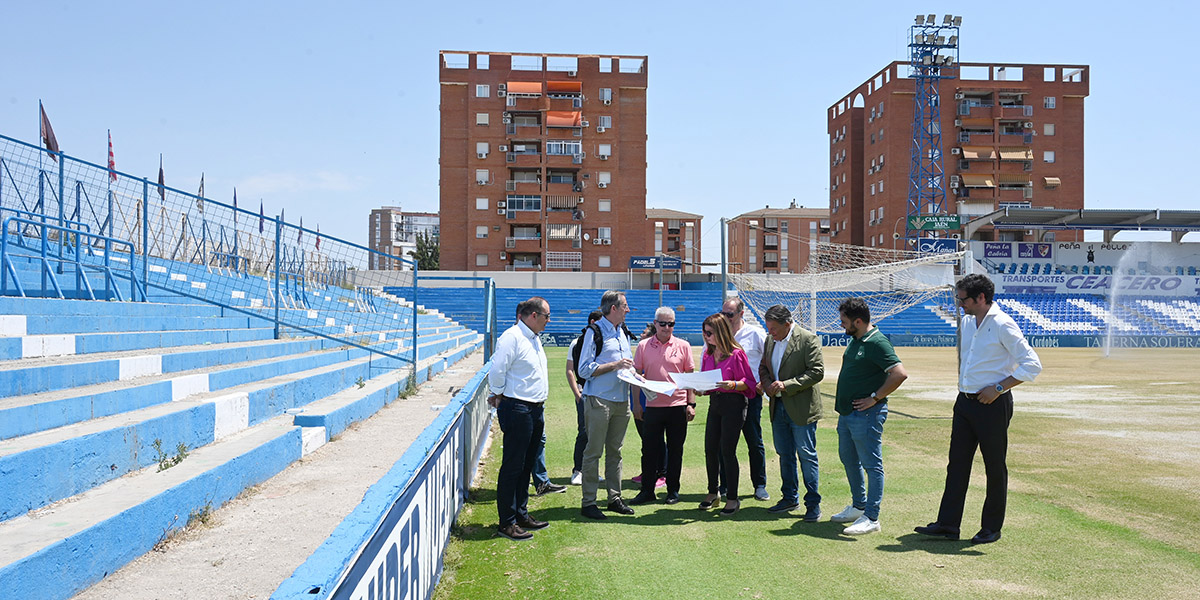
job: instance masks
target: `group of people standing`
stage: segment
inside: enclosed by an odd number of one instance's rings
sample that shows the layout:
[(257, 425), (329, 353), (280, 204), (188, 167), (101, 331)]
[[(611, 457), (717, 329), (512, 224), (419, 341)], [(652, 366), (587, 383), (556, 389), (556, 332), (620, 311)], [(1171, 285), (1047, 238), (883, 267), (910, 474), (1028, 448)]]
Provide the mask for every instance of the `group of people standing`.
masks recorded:
[[(824, 409), (819, 387), (826, 373), (818, 336), (793, 322), (790, 310), (778, 304), (763, 313), (765, 330), (745, 322), (743, 301), (733, 298), (704, 320), (701, 371), (720, 370), (720, 381), (712, 390), (677, 389), (671, 394), (643, 393), (617, 375), (627, 369), (650, 381), (671, 381), (670, 374), (695, 371), (691, 345), (674, 335), (675, 312), (661, 306), (639, 341), (624, 327), (630, 308), (623, 292), (606, 291), (580, 337), (573, 342), (567, 363), (567, 381), (575, 397), (578, 426), (571, 483), (582, 487), (581, 515), (598, 521), (608, 518), (597, 502), (601, 483), (605, 486), (607, 512), (633, 516), (635, 506), (658, 501), (656, 487), (666, 487), (664, 504), (678, 504), (686, 427), (696, 416), (697, 396), (709, 396), (704, 443), (708, 493), (698, 507), (711, 510), (725, 497), (719, 514), (732, 516), (740, 509), (738, 443), (743, 437), (749, 450), (750, 479), (756, 500), (769, 500), (761, 419), (764, 395), (780, 468), (781, 496), (767, 511), (784, 514), (804, 506), (803, 521), (821, 520), (816, 430)], [(1042, 365), (1011, 318), (994, 303), (994, 285), (983, 275), (969, 275), (955, 287), (964, 312), (960, 368), (945, 489), (937, 521), (915, 529), (920, 534), (957, 539), (972, 460), (977, 447), (983, 454), (988, 480), (982, 530), (971, 541), (984, 544), (999, 539), (1005, 513), (1007, 428), (1012, 415), (1012, 387), (1037, 376)], [(546, 356), (538, 337), (550, 319), (549, 302), (536, 296), (517, 305), (517, 322), (498, 339), (488, 377), (489, 403), (496, 409), (505, 444), (497, 485), (499, 534), (514, 540), (531, 539), (532, 531), (548, 526), (528, 513), (530, 479), (540, 471), (537, 494), (566, 491), (545, 477), (543, 408), (549, 389)], [(829, 520), (848, 524), (845, 534), (860, 535), (880, 531), (879, 514), (883, 493), (882, 430), (888, 414), (888, 398), (909, 376), (888, 339), (871, 322), (870, 309), (862, 298), (848, 298), (838, 306), (842, 326), (849, 337), (835, 391), (839, 455), (850, 487), (850, 503)], [(640, 490), (627, 504), (622, 495), (622, 447), (631, 416), (638, 421), (642, 444)]]

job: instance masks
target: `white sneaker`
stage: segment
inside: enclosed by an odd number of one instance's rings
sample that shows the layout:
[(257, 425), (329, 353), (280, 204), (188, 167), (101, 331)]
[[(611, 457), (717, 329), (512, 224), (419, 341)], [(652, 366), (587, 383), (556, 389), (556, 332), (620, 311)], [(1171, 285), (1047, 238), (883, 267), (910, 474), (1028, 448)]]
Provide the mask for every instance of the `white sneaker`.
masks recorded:
[(856, 508), (852, 505), (848, 505), (844, 510), (834, 515), (830, 519), (831, 522), (846, 523), (854, 522), (864, 515), (864, 511)]
[(573, 471), (572, 475), (570, 479), (570, 485), (581, 485), (582, 481), (582, 473), (579, 471)]
[(770, 496), (765, 486), (756, 486), (754, 495), (757, 500), (764, 501), (769, 500)]
[(881, 527), (879, 521), (870, 519), (864, 516), (857, 519), (852, 525), (844, 529), (844, 533), (848, 535), (862, 535), (880, 531)]

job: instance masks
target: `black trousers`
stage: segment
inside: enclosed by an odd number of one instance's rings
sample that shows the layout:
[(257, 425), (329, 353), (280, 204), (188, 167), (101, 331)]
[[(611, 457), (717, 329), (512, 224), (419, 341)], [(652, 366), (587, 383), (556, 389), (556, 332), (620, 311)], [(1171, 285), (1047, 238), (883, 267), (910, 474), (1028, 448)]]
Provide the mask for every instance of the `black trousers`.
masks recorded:
[(1005, 519), (1008, 476), (1006, 463), (1007, 443), (1007, 430), (1013, 414), (1013, 400), (1011, 392), (1004, 393), (990, 404), (983, 404), (973, 397), (960, 392), (954, 406), (946, 481), (937, 521), (942, 525), (958, 528), (961, 524), (973, 460), (977, 448), (982, 454), (986, 475), (986, 495), (982, 511), (981, 528), (1000, 532)]
[(527, 402), (503, 396), (497, 410), (497, 419), (503, 434), (503, 450), (497, 485), (497, 501), (500, 526), (504, 527), (528, 516), (527, 507), (531, 473), (539, 453), (535, 451), (544, 430), (544, 404)]
[(581, 398), (574, 401), (577, 415), (577, 433), (574, 446), (573, 459), (573, 471), (578, 472), (582, 472), (582, 457), (587, 444), (587, 432), (584, 417), (584, 402)]
[(710, 402), (705, 431), (705, 451), (709, 494), (718, 493), (720, 475), (724, 472), (728, 499), (738, 499), (738, 481), (740, 474), (736, 449), (746, 417), (747, 407), (747, 397), (738, 393), (717, 393), (710, 396)]
[(647, 494), (654, 493), (658, 475), (665, 461), (665, 476), (668, 493), (678, 493), (680, 486), (680, 477), (682, 465), (682, 452), (686, 438), (687, 426), (686, 406), (674, 406), (670, 407), (646, 407), (643, 412), (643, 417), (640, 427), (642, 434), (641, 473), (641, 492)]

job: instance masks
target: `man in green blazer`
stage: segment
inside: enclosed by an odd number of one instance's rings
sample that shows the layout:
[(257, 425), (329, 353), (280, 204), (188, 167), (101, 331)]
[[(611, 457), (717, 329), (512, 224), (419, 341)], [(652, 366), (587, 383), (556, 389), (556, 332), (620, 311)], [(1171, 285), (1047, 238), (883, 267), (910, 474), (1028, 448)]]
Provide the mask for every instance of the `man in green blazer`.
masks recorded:
[(822, 417), (822, 403), (818, 383), (824, 376), (823, 357), (819, 340), (814, 334), (793, 323), (791, 312), (783, 305), (774, 305), (763, 314), (768, 336), (759, 368), (759, 390), (768, 396), (775, 450), (779, 456), (782, 484), (780, 501), (767, 510), (773, 513), (784, 513), (799, 508), (798, 464), (806, 488), (804, 521), (817, 522), (821, 514), (818, 488), (819, 474), (815, 435), (818, 420)]

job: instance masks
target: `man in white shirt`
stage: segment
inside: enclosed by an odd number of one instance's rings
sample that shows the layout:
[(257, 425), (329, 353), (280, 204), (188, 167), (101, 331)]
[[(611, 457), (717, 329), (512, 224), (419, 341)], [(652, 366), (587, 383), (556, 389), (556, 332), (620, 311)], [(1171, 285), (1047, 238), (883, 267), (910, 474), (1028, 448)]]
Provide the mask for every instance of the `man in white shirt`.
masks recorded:
[(488, 376), (489, 404), (497, 409), (497, 419), (504, 435), (502, 460), (497, 483), (497, 498), (500, 535), (518, 541), (532, 538), (530, 531), (546, 527), (549, 523), (532, 518), (527, 509), (531, 473), (538, 455), (537, 447), (544, 431), (544, 403), (548, 396), (548, 381), (547, 359), (538, 337), (550, 319), (550, 308), (546, 299), (534, 297), (519, 304), (517, 308), (518, 322), (503, 333), (497, 341)]
[[(770, 498), (766, 485), (765, 448), (762, 436), (761, 416), (762, 408), (762, 397), (760, 393), (754, 398), (748, 400), (746, 418), (743, 427), (743, 434), (748, 450), (751, 481), (754, 487), (756, 499), (766, 501)], [(744, 302), (738, 298), (731, 298), (722, 305), (721, 314), (728, 320), (735, 339), (746, 354), (752, 368), (757, 369), (761, 361), (767, 334), (761, 327), (744, 322)]]
[(1006, 465), (1007, 431), (1013, 412), (1012, 387), (1033, 380), (1043, 370), (1039, 358), (1029, 345), (1016, 323), (994, 303), (994, 285), (985, 275), (973, 274), (965, 277), (956, 284), (957, 299), (966, 314), (961, 324), (959, 391), (954, 407), (946, 482), (937, 521), (914, 529), (919, 534), (958, 539), (969, 478), (977, 446), (984, 460), (987, 483), (980, 531), (972, 538), (971, 543), (990, 543), (999, 540), (1005, 516), (1008, 474)]

